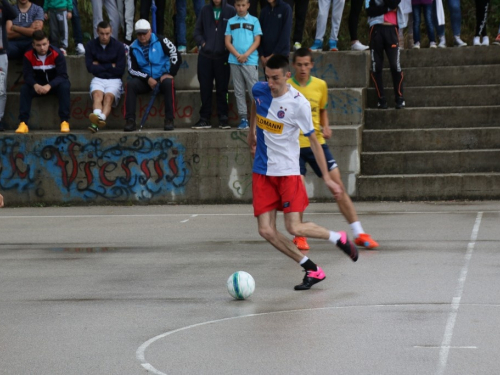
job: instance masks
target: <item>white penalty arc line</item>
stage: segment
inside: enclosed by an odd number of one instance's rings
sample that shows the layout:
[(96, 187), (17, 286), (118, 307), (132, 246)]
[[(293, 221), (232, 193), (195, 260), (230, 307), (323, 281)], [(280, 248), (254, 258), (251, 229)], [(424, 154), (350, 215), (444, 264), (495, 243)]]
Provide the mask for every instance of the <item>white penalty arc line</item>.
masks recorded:
[[(148, 371), (156, 375), (167, 375), (167, 374), (157, 369), (145, 360), (145, 352), (150, 345), (161, 339), (174, 334), (180, 332), (206, 325), (219, 323), (238, 319), (288, 313), (295, 313), (315, 311), (336, 309), (361, 308), (368, 308), (399, 307), (415, 306), (415, 304), (385, 304), (369, 305), (347, 306), (335, 306), (316, 308), (300, 309), (279, 311), (251, 314), (240, 316), (224, 318), (199, 323), (179, 328), (156, 336), (148, 340), (141, 345), (139, 347), (136, 352), (136, 357), (141, 364), (142, 367)], [(500, 307), (500, 305), (490, 305), (494, 307)]]
[(452, 300), (451, 309), (448, 318), (440, 350), (438, 368), (435, 375), (443, 375), (446, 369), (450, 346), (457, 317), (458, 311), (463, 293), (465, 283), (467, 276), (469, 265), (474, 249), (478, 234), (483, 212), (478, 212), (467, 249), (464, 259), (464, 264), (461, 270), (456, 289), (455, 295)]

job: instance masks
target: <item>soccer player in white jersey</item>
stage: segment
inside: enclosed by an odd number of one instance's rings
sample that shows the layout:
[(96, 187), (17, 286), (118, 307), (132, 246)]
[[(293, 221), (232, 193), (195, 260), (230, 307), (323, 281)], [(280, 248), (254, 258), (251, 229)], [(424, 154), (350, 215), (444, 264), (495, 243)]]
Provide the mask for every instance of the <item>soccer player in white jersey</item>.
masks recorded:
[(300, 264), (306, 272), (302, 284), (295, 286), (295, 290), (306, 290), (326, 277), (322, 269), (301, 253), (290, 239), (277, 230), (276, 223), (277, 210), (283, 211), (287, 231), (293, 235), (324, 239), (334, 243), (354, 261), (358, 260), (358, 250), (343, 231), (339, 232), (331, 231), (314, 223), (301, 221), (301, 214), (308, 205), (308, 198), (300, 176), (299, 160), (300, 150), (298, 138), (300, 130), (309, 137), (314, 155), (319, 166), (325, 183), (337, 199), (342, 199), (343, 189), (330, 178), (322, 148), (317, 140), (311, 116), (310, 104), (301, 94), (286, 82), (290, 77), (288, 58), (280, 55), (273, 55), (266, 63), (265, 71), (268, 81), (256, 83), (253, 87), (254, 102), (252, 106), (248, 143), (254, 157), (253, 172), (253, 198), (254, 214), (257, 218), (259, 234), (277, 249)]

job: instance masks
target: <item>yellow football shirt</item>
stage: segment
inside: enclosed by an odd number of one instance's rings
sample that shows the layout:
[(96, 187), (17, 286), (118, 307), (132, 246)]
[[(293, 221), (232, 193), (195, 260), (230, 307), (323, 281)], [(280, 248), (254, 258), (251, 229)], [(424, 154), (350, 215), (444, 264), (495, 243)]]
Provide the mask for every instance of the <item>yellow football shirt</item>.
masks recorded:
[[(324, 144), (325, 140), (323, 136), (322, 129), (320, 122), (320, 109), (327, 109), (328, 91), (326, 82), (318, 78), (311, 76), (305, 87), (301, 86), (295, 79), (295, 77), (289, 78), (288, 83), (290, 84), (296, 89), (310, 102), (312, 114), (312, 120), (314, 125), (316, 136), (320, 144)], [(310, 147), (310, 141), (301, 131), (299, 139), (300, 146), (301, 148)]]

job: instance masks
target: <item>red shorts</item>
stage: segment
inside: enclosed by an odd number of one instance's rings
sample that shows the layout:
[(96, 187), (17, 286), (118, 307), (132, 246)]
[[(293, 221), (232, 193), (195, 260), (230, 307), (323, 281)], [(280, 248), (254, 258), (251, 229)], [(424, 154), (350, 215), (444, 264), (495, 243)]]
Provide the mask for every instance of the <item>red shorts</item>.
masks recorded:
[(254, 216), (258, 216), (262, 214), (276, 209), (285, 213), (294, 212), (303, 212), (309, 203), (306, 191), (300, 175), (296, 176), (269, 176), (253, 173), (252, 179), (253, 183), (252, 187), (253, 195)]

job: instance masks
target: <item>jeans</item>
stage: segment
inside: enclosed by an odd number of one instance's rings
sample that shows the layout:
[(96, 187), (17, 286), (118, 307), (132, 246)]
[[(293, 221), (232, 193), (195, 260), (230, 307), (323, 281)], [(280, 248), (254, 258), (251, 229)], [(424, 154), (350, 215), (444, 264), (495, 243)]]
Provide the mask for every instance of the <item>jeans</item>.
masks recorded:
[[(59, 100), (59, 110), (58, 112), (61, 122), (70, 120), (70, 80), (66, 80), (52, 88), (47, 95), (56, 95)], [(28, 122), (30, 117), (32, 98), (37, 97), (46, 96), (37, 94), (33, 87), (25, 84), (21, 87), (20, 96), (20, 109), (19, 120), (22, 122)]]
[(73, 0), (73, 5), (72, 16), (71, 20), (73, 31), (73, 36), (75, 44), (83, 43), (83, 36), (81, 26), (79, 13), (78, 8), (78, 0)]
[[(157, 26), (156, 35), (164, 35), (164, 25), (165, 21), (164, 18), (165, 12), (166, 0), (155, 0), (155, 4), (157, 8), (156, 15), (156, 24)], [(140, 18), (143, 19), (149, 20), (150, 11), (152, 3), (152, 0), (140, 0)]]
[(20, 37), (22, 38), (10, 39), (8, 43), (8, 52), (7, 50), (8, 59), (13, 60), (22, 59), (26, 51), (32, 47), (33, 38), (25, 37)]
[[(186, 21), (187, 7), (187, 0), (176, 0), (176, 8), (177, 12), (176, 17), (176, 36), (177, 46), (187, 46), (186, 31), (186, 24), (185, 19)], [(204, 0), (193, 0), (193, 5), (195, 14), (197, 19), (202, 8), (205, 4)]]
[[(450, 13), (452, 31), (454, 36), (459, 36), (461, 32), (461, 17), (460, 0), (449, 0), (447, 1)], [(433, 20), (435, 24), (437, 31), (437, 35), (439, 38), (445, 35), (445, 25), (437, 25), (436, 3), (434, 1), (433, 6)], [(442, 2), (445, 3), (445, 1)]]
[(428, 5), (413, 5), (412, 10), (413, 8), (413, 38), (415, 43), (420, 42), (421, 38), (420, 37), (421, 16), (421, 12), (423, 9), (424, 16), (427, 32), (430, 42), (435, 42), (435, 37), (433, 24), (432, 19), (432, 8), (433, 10), (432, 3)]

